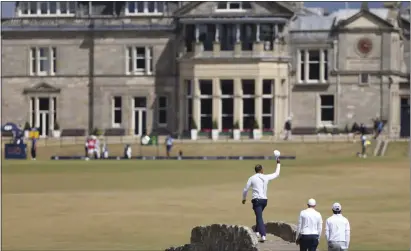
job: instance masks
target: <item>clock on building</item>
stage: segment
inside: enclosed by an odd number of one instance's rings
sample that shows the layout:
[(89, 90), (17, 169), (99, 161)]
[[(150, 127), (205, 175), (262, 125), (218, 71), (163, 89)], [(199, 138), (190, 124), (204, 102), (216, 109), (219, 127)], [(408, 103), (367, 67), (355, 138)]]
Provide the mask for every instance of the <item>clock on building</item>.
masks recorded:
[(371, 39), (367, 38), (360, 38), (362, 39), (358, 40), (357, 49), (363, 54), (369, 54), (372, 49), (372, 43)]

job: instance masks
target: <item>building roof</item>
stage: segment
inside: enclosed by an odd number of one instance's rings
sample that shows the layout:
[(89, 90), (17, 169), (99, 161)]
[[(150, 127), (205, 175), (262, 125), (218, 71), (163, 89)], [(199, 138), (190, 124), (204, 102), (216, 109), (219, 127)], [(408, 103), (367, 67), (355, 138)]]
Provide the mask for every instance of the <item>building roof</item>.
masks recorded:
[[(335, 24), (337, 24), (350, 18), (359, 13), (362, 9), (341, 9), (324, 16), (313, 15), (309, 16), (298, 16), (290, 25), (290, 31), (308, 31), (331, 30)], [(389, 10), (385, 8), (370, 8), (369, 12), (384, 20), (387, 20), (389, 12)]]

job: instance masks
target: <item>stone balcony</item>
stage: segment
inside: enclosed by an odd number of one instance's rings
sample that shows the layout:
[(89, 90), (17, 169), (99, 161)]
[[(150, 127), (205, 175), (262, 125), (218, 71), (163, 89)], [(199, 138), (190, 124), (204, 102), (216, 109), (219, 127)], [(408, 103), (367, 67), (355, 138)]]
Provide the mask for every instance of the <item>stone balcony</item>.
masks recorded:
[(191, 59), (214, 58), (248, 58), (263, 59), (273, 61), (287, 61), (292, 60), (288, 50), (288, 45), (276, 40), (274, 43), (273, 48), (268, 50), (264, 48), (264, 42), (257, 42), (253, 43), (252, 50), (242, 50), (242, 44), (237, 42), (234, 46), (234, 50), (229, 51), (221, 50), (221, 45), (218, 41), (213, 43), (213, 50), (204, 51), (204, 45), (200, 42), (194, 42), (192, 47), (194, 51), (188, 52), (183, 44), (180, 50), (179, 57), (181, 59)]

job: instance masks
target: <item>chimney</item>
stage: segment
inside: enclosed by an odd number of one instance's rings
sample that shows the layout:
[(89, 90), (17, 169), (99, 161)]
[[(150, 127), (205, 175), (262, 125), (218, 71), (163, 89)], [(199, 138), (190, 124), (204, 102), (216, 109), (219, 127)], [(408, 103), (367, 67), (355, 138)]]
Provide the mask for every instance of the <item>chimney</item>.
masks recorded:
[(384, 2), (384, 8), (387, 8), (388, 10), (387, 21), (391, 23), (394, 27), (398, 27), (398, 23), (397, 21), (400, 13), (401, 3), (402, 2)]

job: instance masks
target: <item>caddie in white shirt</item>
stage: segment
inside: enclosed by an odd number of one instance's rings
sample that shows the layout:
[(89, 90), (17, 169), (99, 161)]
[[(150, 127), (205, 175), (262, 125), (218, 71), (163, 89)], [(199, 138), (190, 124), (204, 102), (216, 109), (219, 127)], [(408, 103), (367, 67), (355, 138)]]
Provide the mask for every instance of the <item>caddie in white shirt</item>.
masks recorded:
[(255, 170), (256, 174), (255, 174), (249, 178), (245, 187), (243, 191), (243, 198), (242, 203), (245, 204), (248, 191), (251, 186), (252, 188), (252, 207), (256, 217), (256, 226), (255, 230), (258, 237), (262, 236), (261, 237), (261, 242), (264, 242), (266, 239), (266, 233), (265, 226), (263, 218), (263, 212), (267, 204), (267, 189), (269, 181), (279, 177), (281, 164), (280, 166), (279, 153), (276, 157), (277, 166), (275, 172), (267, 175), (263, 174), (264, 168), (260, 165), (256, 165)]
[(300, 212), (296, 236), (297, 236), (296, 244), (300, 246), (300, 251), (316, 251), (322, 231), (322, 226), (323, 222), (321, 214), (315, 210), (316, 202), (313, 198), (309, 199), (307, 204), (308, 208)]
[(339, 203), (334, 203), (332, 207), (333, 215), (326, 220), (325, 229), (325, 235), (327, 242), (329, 251), (347, 251), (349, 247), (350, 241), (350, 225), (348, 219), (344, 217), (341, 213), (343, 209)]

